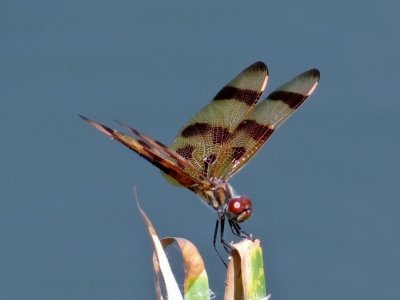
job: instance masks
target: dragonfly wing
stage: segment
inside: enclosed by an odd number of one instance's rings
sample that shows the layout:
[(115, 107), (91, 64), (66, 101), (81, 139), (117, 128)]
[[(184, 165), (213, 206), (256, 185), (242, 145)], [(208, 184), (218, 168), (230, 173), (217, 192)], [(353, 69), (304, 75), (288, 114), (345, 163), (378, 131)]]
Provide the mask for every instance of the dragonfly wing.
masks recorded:
[(230, 157), (227, 157), (228, 162), (224, 163), (226, 167), (216, 176), (224, 179), (228, 179), (241, 169), (257, 152), (277, 128), (313, 93), (319, 82), (320, 74), (317, 69), (311, 69), (299, 75), (275, 90), (259, 103), (245, 119), (240, 122), (234, 132), (234, 136), (230, 142)]
[(212, 101), (194, 116), (182, 129), (172, 144), (171, 148), (190, 162), (190, 164), (206, 177), (212, 177), (216, 170), (217, 162), (225, 145), (231, 138), (233, 132), (237, 126), (250, 112), (262, 94), (267, 82), (268, 72), (266, 65), (261, 62), (256, 62), (245, 69), (235, 78), (219, 91)]
[(147, 136), (132, 128), (127, 127), (134, 136), (130, 136), (117, 131), (88, 118), (80, 115), (80, 117), (86, 121), (92, 126), (107, 136), (121, 143), (160, 169), (164, 173), (171, 177), (179, 184), (190, 189), (196, 186), (205, 186), (207, 183), (202, 175), (197, 172), (190, 164), (190, 163), (178, 154), (168, 148), (161, 143)]

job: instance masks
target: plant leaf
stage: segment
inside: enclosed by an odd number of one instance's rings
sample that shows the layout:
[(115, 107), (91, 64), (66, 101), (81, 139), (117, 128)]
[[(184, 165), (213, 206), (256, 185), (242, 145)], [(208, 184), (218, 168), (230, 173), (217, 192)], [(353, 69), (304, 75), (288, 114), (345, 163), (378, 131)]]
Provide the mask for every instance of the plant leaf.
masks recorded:
[(206, 272), (203, 260), (194, 244), (187, 239), (171, 237), (161, 239), (162, 244), (165, 248), (171, 244), (176, 243), (181, 251), (183, 260), (185, 273), (184, 286), (184, 298), (187, 300), (206, 300), (210, 299), (211, 292), (210, 292), (207, 273)]
[[(163, 290), (165, 290), (167, 300), (168, 299), (175, 299), (179, 300), (183, 298), (173, 274), (164, 250), (172, 244), (176, 243), (181, 251), (183, 260), (185, 273), (184, 286), (184, 300), (209, 300), (212, 293), (209, 288), (208, 278), (203, 261), (196, 247), (188, 240), (182, 238), (170, 237), (159, 239), (151, 222), (143, 210), (139, 206), (139, 209), (146, 223), (148, 231), (152, 240), (154, 249), (153, 256), (153, 266), (156, 277), (155, 278), (155, 285), (157, 297), (159, 300), (163, 300)], [(165, 289), (160, 288), (163, 281)]]
[(258, 240), (253, 241), (249, 239), (246, 239), (238, 243), (232, 245), (231, 258), (228, 265), (227, 282), (225, 292), (225, 300), (253, 300), (268, 299), (266, 292), (266, 286), (263, 265), (262, 249), (260, 245), (260, 241)]
[(139, 207), (140, 212), (146, 223), (148, 231), (152, 240), (154, 249), (153, 258), (153, 265), (156, 276), (155, 284), (156, 288), (157, 298), (161, 300), (163, 299), (160, 282), (162, 277), (164, 283), (167, 299), (183, 300), (183, 297), (180, 291), (177, 283), (175, 279), (170, 266), (162, 245), (151, 222), (143, 210)]

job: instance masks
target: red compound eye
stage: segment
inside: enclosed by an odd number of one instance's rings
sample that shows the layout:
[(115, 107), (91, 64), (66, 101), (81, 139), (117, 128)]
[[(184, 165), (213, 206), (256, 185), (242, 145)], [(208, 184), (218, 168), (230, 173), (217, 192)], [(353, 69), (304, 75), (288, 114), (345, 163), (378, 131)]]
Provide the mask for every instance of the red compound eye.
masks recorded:
[(242, 222), (246, 220), (251, 216), (252, 212), (252, 203), (250, 199), (244, 196), (239, 196), (230, 199), (226, 212), (227, 215), (229, 219), (234, 220), (238, 222)]

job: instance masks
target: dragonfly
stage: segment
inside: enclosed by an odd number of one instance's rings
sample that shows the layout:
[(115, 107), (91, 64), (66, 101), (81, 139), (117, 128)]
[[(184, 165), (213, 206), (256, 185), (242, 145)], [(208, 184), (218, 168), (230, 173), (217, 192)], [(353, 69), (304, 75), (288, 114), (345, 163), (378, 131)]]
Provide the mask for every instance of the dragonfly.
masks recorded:
[(265, 63), (259, 61), (246, 68), (219, 91), (209, 104), (204, 107), (185, 124), (178, 134), (170, 147), (120, 122), (127, 134), (110, 128), (84, 116), (79, 116), (105, 135), (127, 147), (160, 169), (168, 182), (188, 189), (196, 194), (218, 214), (214, 230), (213, 245), (218, 255), (223, 260), (217, 249), (216, 244), (219, 234), (221, 243), (228, 253), (231, 246), (223, 239), (226, 220), (233, 234), (242, 238), (251, 238), (252, 235), (243, 231), (240, 224), (245, 221), (252, 215), (253, 209), (252, 201), (247, 196), (238, 194), (229, 183), (229, 179), (233, 176), (249, 162), (282, 123), (299, 108), (302, 103), (314, 92), (319, 82), (320, 72), (316, 69), (311, 69), (295, 77), (275, 90), (258, 103), (266, 87), (269, 75), (268, 69)]

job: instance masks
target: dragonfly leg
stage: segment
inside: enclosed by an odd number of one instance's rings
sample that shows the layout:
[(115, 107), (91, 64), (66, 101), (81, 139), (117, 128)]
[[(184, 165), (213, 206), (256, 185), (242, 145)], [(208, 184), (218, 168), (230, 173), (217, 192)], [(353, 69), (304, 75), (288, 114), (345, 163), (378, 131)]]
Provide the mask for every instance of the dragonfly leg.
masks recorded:
[[(218, 256), (221, 260), (227, 269), (227, 265), (224, 260), (224, 259), (220, 253), (219, 252), (216, 246), (217, 237), (218, 233), (218, 229), (221, 221), (221, 227), (223, 231), (223, 227), (224, 221), (222, 220), (218, 217), (216, 223), (214, 233), (213, 242), (213, 246)], [(225, 245), (224, 248), (226, 251)]]
[(251, 234), (249, 234), (241, 229), (240, 225), (236, 222), (228, 219), (229, 225), (233, 234), (239, 237), (253, 240), (253, 238)]
[(221, 221), (220, 232), (220, 241), (224, 248), (227, 253), (231, 253), (230, 252), (232, 248), (226, 241), (225, 243), (224, 236), (225, 219), (223, 216), (220, 221)]

